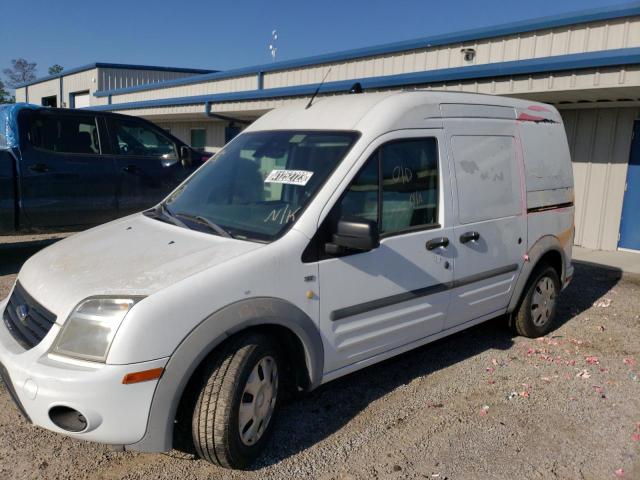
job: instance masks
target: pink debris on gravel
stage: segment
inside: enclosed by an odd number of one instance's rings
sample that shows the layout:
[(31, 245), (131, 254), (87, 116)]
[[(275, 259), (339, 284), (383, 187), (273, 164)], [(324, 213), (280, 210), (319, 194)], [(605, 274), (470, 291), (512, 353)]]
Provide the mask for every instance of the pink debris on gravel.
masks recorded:
[(635, 366), (636, 362), (635, 359), (631, 358), (624, 358), (623, 361), (624, 364), (628, 366)]
[(620, 468), (616, 470), (615, 471), (614, 473), (616, 477), (622, 478), (624, 475), (624, 470), (621, 468)]
[(587, 363), (592, 365), (595, 364), (599, 364), (599, 362), (598, 357), (594, 356), (586, 356), (585, 359)]

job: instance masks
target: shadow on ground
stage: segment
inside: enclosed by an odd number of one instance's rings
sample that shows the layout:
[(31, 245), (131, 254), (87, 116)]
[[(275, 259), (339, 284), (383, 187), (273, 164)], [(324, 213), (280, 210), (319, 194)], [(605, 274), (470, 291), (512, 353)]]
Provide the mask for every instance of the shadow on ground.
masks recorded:
[[(419, 377), (424, 376), (475, 356), (489, 349), (508, 350), (514, 345), (512, 332), (507, 328), (507, 317), (503, 316), (375, 365), (327, 384), (300, 398), (286, 403), (281, 411), (265, 454), (253, 468), (257, 469), (274, 464), (308, 448), (338, 431), (371, 403)], [(622, 276), (623, 272), (576, 263), (573, 281), (562, 294), (558, 310), (555, 329), (559, 328), (574, 317), (589, 308), (616, 285)], [(190, 425), (182, 423), (176, 430), (176, 443), (181, 452), (173, 452), (181, 458), (194, 452), (190, 437)]]
[(18, 273), (25, 261), (40, 250), (59, 240), (57, 239), (47, 239), (43, 240), (15, 243), (10, 243), (0, 244), (0, 276), (5, 275), (10, 275)]

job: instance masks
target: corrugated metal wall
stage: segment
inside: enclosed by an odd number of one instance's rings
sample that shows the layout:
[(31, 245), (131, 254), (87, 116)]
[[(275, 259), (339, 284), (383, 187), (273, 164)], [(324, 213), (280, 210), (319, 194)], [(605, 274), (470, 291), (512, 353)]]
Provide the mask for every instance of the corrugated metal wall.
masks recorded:
[[(624, 48), (640, 47), (640, 16), (581, 24), (500, 37), (462, 44), (453, 44), (324, 64), (263, 73), (263, 85), (265, 89), (317, 83), (321, 81), (331, 66), (331, 71), (325, 81), (333, 81), (400, 74), (482, 64), (493, 63)], [(252, 74), (232, 78), (200, 82), (191, 84), (113, 95), (113, 103), (123, 103), (168, 98), (253, 90), (258, 88), (257, 74)], [(470, 62), (463, 61), (462, 47), (473, 47), (476, 51), (476, 58)]]
[(575, 244), (588, 248), (613, 250), (617, 248), (621, 214), (634, 120), (639, 117), (640, 108), (589, 108), (583, 109), (561, 110), (570, 146), (574, 168), (576, 217), (576, 227)]
[(63, 101), (66, 107), (71, 107), (71, 101), (70, 94), (89, 90), (90, 94), (90, 101), (93, 106), (93, 99), (94, 101), (93, 93), (98, 89), (97, 80), (98, 70), (96, 69), (89, 70), (66, 76), (63, 79)]
[[(640, 46), (640, 17), (634, 17), (596, 22), (502, 37), (461, 44), (441, 46), (353, 60), (268, 73), (264, 77), (264, 88), (272, 88), (320, 82), (331, 66), (331, 70), (326, 81), (332, 81), (424, 71), (464, 66), (552, 56)], [(460, 51), (464, 47), (473, 47), (476, 51), (476, 59), (472, 62), (465, 62)]]
[(169, 80), (198, 75), (193, 73), (155, 70), (147, 70), (100, 68), (98, 79), (98, 90), (108, 90), (124, 88), (146, 84), (156, 83)]
[(171, 134), (188, 144), (191, 142), (191, 129), (200, 128), (206, 128), (206, 147), (220, 147), (224, 145), (225, 135), (225, 130), (226, 122), (216, 121), (205, 121), (179, 122), (175, 122), (156, 122), (161, 127), (170, 130)]
[(42, 98), (55, 95), (58, 97), (58, 105), (60, 104), (59, 93), (59, 79), (54, 79), (49, 81), (39, 83), (28, 87), (28, 102), (35, 104), (40, 105)]
[(25, 102), (26, 100), (26, 90), (25, 88), (15, 89), (15, 94), (16, 102)]
[(151, 90), (145, 90), (137, 92), (118, 94), (113, 97), (113, 103), (124, 103), (136, 101), (142, 101), (185, 96), (191, 96), (254, 90), (258, 88), (258, 82), (256, 74), (242, 76), (226, 79), (208, 81), (180, 86), (159, 88)]

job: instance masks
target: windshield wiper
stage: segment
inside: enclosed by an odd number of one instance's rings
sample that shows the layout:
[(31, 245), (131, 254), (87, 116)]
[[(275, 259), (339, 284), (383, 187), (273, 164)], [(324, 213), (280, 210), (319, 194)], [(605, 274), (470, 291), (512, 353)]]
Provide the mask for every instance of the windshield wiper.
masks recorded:
[(146, 216), (153, 218), (185, 228), (188, 228), (184, 223), (174, 216), (164, 204), (163, 202), (157, 206), (151, 209), (141, 212)]
[(176, 217), (181, 217), (199, 224), (203, 224), (207, 226), (221, 236), (228, 238), (235, 238), (229, 232), (217, 224), (206, 218), (202, 216), (185, 214), (186, 213), (175, 213)]

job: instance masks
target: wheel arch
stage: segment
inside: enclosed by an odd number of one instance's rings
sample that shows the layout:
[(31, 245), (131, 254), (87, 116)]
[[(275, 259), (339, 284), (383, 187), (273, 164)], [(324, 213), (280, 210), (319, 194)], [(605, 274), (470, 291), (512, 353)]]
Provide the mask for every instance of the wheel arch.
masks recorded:
[(291, 303), (278, 298), (263, 297), (244, 300), (227, 306), (208, 317), (189, 333), (173, 353), (156, 388), (150, 408), (146, 432), (143, 438), (135, 444), (124, 446), (128, 450), (147, 452), (160, 452), (172, 449), (174, 424), (180, 403), (190, 381), (203, 361), (224, 342), (233, 336), (252, 330), (274, 333), (288, 356), (304, 360), (303, 369), (295, 368), (296, 380), (302, 388), (309, 390), (318, 386), (321, 382), (324, 357), (322, 340), (316, 325), (308, 315)]
[(519, 304), (525, 291), (527, 285), (532, 274), (541, 263), (547, 262), (555, 269), (562, 285), (564, 284), (566, 273), (566, 260), (564, 250), (558, 238), (552, 235), (546, 235), (537, 240), (527, 253), (529, 261), (525, 261), (515, 286), (507, 311), (509, 313), (513, 312)]

